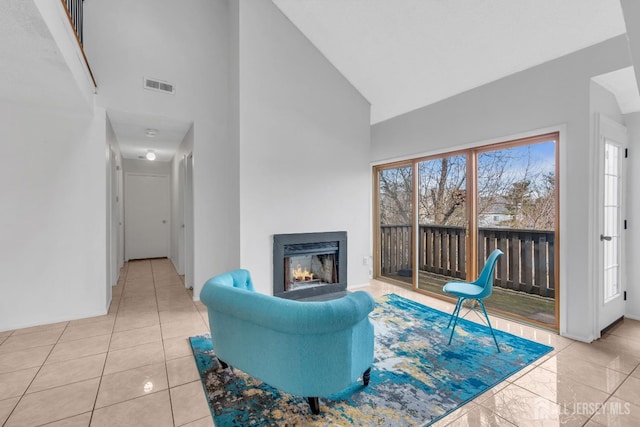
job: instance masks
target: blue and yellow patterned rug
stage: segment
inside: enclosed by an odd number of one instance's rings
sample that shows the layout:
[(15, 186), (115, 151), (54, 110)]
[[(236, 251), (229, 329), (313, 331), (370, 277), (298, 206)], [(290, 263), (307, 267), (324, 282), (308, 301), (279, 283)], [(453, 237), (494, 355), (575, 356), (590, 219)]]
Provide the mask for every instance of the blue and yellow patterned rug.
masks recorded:
[(501, 331), (494, 331), (502, 351), (498, 353), (487, 327), (464, 319), (460, 320), (451, 345), (447, 345), (450, 330), (446, 329), (450, 315), (392, 294), (379, 299), (370, 317), (375, 329), (375, 357), (369, 386), (365, 388), (360, 383), (328, 398), (320, 398), (320, 415), (312, 415), (305, 398), (284, 393), (235, 369), (220, 369), (208, 335), (190, 337), (195, 358), (217, 427), (282, 425), (331, 426), (357, 425), (364, 426), (424, 426), (436, 421), (552, 350), (549, 346), (530, 341)]

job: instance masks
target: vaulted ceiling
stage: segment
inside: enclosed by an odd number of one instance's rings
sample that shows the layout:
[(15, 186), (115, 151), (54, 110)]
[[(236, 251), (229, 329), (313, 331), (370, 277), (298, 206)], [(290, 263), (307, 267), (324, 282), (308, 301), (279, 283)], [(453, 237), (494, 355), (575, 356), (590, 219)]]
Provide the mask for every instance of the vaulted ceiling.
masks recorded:
[(387, 0), (272, 0), (328, 59), (371, 103), (373, 124), (421, 107), (622, 34), (626, 31), (620, 0)]

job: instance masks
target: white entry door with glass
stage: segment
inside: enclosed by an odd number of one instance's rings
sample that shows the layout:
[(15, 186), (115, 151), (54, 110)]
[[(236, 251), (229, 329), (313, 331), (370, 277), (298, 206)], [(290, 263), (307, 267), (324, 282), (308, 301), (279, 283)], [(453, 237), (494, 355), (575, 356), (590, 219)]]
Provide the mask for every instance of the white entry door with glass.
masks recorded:
[(624, 218), (624, 159), (626, 158), (627, 132), (625, 127), (604, 116), (599, 116), (599, 127), (600, 131), (598, 148), (599, 171), (598, 211), (599, 221), (599, 237), (596, 266), (597, 288), (599, 305), (598, 310), (598, 332), (603, 330), (624, 316), (625, 307), (624, 282), (624, 269), (623, 256), (625, 219)]

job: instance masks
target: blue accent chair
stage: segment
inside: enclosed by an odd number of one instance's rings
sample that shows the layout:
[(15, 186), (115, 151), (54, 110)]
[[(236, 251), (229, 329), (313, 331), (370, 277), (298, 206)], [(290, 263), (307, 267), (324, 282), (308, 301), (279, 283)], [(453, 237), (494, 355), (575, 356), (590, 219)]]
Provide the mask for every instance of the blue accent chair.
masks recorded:
[(371, 295), (363, 291), (352, 292), (339, 299), (317, 302), (304, 302), (280, 298), (255, 292), (249, 270), (236, 270), (213, 277), (206, 282), (200, 294), (200, 299), (207, 307), (213, 347), (223, 369), (230, 365), (276, 388), (288, 393), (306, 397), (313, 413), (319, 413), (319, 397), (325, 397), (349, 387), (361, 377), (365, 386), (369, 383), (374, 347), (374, 330), (368, 316), (375, 306), (375, 302)]
[(450, 345), (454, 332), (464, 301), (469, 300), (477, 301), (483, 312), (499, 353), (500, 349), (484, 305), (483, 300), (491, 295), (494, 279), (494, 275), (495, 267), (499, 257), (504, 254), (501, 250), (495, 249), (488, 257), (478, 279), (472, 282), (458, 282), (454, 281), (446, 283), (443, 288), (444, 292), (454, 295), (458, 297), (457, 303), (451, 316), (447, 328), (450, 328), (453, 319), (453, 326), (448, 343)]

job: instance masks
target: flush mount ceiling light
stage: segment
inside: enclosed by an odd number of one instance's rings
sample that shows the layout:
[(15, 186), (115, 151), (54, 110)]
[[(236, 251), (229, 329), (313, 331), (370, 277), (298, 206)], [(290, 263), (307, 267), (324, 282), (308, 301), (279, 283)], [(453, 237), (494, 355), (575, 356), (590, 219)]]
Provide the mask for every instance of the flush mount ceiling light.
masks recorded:
[(145, 136), (150, 137), (155, 137), (158, 133), (158, 129), (151, 128), (147, 128), (145, 131)]
[(146, 154), (146, 158), (151, 161), (155, 160), (156, 159), (156, 155), (154, 151), (152, 150), (148, 150)]

